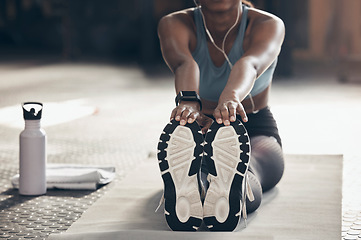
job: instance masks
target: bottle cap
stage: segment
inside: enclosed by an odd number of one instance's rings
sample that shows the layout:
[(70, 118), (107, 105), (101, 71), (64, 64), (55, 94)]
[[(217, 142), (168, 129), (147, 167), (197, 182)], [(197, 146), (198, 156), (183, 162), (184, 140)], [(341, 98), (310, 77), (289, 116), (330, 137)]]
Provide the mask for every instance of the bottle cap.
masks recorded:
[(43, 104), (38, 102), (25, 102), (22, 104), (23, 112), (23, 116), (25, 120), (37, 120), (41, 119), (42, 114)]

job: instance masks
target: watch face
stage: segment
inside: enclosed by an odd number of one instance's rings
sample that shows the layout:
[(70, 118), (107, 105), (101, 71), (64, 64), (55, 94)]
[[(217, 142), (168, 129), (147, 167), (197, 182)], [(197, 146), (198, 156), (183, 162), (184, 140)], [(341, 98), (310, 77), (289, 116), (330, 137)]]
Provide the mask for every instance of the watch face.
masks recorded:
[(182, 91), (182, 95), (185, 96), (197, 96), (197, 93), (194, 91)]

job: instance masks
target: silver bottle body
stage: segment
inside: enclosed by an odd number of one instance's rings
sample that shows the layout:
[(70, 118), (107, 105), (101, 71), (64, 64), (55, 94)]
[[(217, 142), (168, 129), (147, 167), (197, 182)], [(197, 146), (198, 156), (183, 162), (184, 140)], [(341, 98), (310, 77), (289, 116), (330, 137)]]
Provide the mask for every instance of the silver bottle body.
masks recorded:
[(19, 157), (19, 193), (22, 195), (41, 195), (46, 193), (46, 151), (46, 135), (45, 131), (41, 128), (40, 124), (40, 120), (25, 120), (25, 129), (21, 133), (19, 139), (20, 146)]

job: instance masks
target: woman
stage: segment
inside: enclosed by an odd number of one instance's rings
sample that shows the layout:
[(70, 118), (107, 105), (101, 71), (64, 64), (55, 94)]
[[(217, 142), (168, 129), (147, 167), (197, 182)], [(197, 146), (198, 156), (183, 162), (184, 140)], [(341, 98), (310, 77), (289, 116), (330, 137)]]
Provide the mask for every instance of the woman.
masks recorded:
[[(245, 219), (247, 213), (255, 211), (261, 203), (262, 193), (274, 187), (280, 180), (283, 174), (284, 165), (280, 139), (276, 123), (268, 106), (268, 99), (273, 74), (284, 37), (284, 25), (280, 18), (255, 8), (247, 1), (235, 0), (198, 0), (196, 8), (188, 9), (171, 14), (160, 19), (158, 30), (163, 57), (175, 76), (176, 106), (171, 114), (171, 123), (167, 125), (160, 139), (158, 158), (164, 184), (165, 214), (169, 227), (174, 230), (197, 230), (203, 221), (211, 231), (231, 231), (235, 229), (241, 216)], [(205, 200), (202, 196), (205, 191)]]

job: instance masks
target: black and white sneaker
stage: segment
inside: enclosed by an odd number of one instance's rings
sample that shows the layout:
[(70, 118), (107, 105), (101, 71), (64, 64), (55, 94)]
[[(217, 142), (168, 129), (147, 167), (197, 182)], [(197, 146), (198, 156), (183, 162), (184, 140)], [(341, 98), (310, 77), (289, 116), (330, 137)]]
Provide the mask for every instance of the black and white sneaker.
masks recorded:
[(249, 159), (250, 159), (250, 144), (248, 135), (246, 130), (241, 122), (238, 120), (235, 122), (231, 122), (231, 126), (227, 126), (214, 122), (208, 131), (205, 138), (204, 155), (209, 172), (208, 178), (209, 186), (204, 203), (204, 221), (207, 227), (212, 231), (233, 231), (237, 226), (241, 215), (245, 215), (245, 204), (242, 203), (246, 197), (246, 183)]
[(170, 228), (175, 231), (196, 231), (201, 225), (203, 217), (203, 209), (200, 197), (199, 184), (199, 176), (201, 161), (203, 154), (203, 136), (199, 126), (195, 121), (191, 124), (188, 123), (184, 126), (179, 125), (179, 122), (173, 120), (163, 129), (158, 146), (158, 155), (159, 165), (164, 185), (164, 200), (165, 202), (164, 211), (167, 223)]

